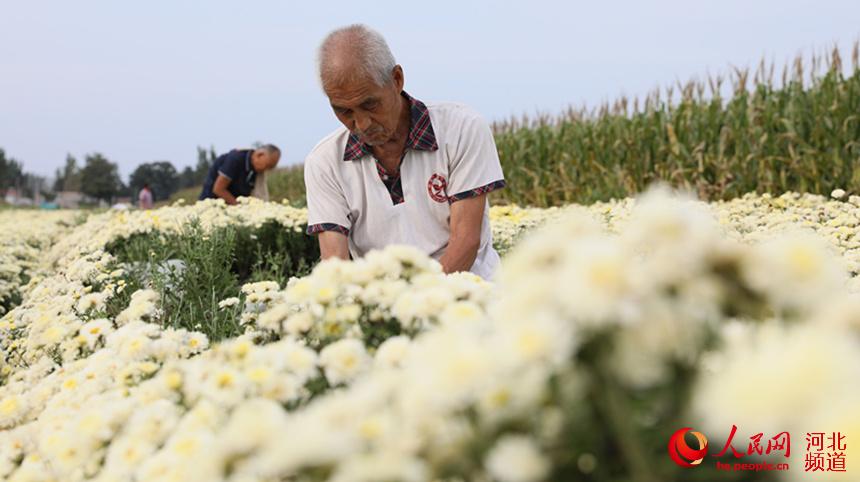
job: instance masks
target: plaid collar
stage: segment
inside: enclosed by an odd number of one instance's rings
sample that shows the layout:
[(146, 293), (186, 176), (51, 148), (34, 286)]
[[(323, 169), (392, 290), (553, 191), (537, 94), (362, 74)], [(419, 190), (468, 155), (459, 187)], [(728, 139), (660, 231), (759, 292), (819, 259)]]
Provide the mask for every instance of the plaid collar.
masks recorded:
[[(400, 94), (410, 103), (410, 126), (405, 148), (424, 151), (437, 151), (438, 146), (427, 107), (424, 103), (412, 97), (404, 91)], [(372, 148), (366, 144), (362, 143), (357, 135), (350, 133), (343, 157), (343, 161), (351, 161), (360, 159), (366, 155), (372, 154)]]

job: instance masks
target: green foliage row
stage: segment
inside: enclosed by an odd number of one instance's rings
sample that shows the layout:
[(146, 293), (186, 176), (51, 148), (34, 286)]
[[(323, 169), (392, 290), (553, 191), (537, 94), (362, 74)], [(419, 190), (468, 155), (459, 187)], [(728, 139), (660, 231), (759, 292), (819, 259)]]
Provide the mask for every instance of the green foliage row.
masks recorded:
[(131, 284), (154, 289), (161, 294), (161, 301), (164, 314), (162, 321), (166, 326), (179, 327), (204, 332), (212, 341), (235, 336), (241, 333), (237, 308), (221, 310), (217, 305), (221, 300), (239, 295), (242, 284), (259, 281), (277, 281), (283, 288), (290, 277), (306, 275), (319, 257), (319, 249), (315, 239), (302, 233), (296, 233), (274, 222), (269, 222), (256, 229), (233, 225), (205, 232), (199, 225), (193, 224), (186, 227), (182, 233), (168, 236), (156, 233), (138, 235), (112, 243), (108, 248), (126, 266)]

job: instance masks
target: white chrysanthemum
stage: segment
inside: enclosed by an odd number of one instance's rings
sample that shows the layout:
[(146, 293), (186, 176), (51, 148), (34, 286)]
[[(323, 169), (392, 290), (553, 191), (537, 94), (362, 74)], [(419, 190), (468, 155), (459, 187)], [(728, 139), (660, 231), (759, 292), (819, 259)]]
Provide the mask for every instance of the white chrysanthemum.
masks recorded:
[(436, 316), (446, 307), (455, 301), (452, 293), (440, 284), (437, 286), (420, 289), (412, 290), (402, 293), (397, 299), (392, 308), (392, 313), (404, 324), (408, 326), (414, 322), (426, 321), (432, 316)]
[(55, 324), (42, 326), (37, 330), (35, 330), (35, 344), (38, 346), (52, 346), (58, 344), (73, 333), (74, 324), (57, 323)]
[(395, 336), (388, 339), (381, 344), (377, 350), (374, 359), (376, 367), (386, 367), (390, 368), (399, 367), (407, 354), (411, 342), (409, 338), (405, 336)]
[[(275, 442), (287, 432), (287, 421), (286, 412), (277, 402), (261, 399), (252, 399), (241, 404), (233, 411), (225, 428), (221, 433), (219, 439), (223, 450), (226, 456), (234, 455), (242, 457)], [(255, 463), (252, 461), (243, 461), (237, 469), (241, 472), (250, 468), (249, 465)]]
[(635, 252), (644, 254), (643, 261), (655, 281), (685, 279), (688, 274), (697, 272), (719, 240), (716, 221), (713, 215), (704, 204), (689, 198), (673, 195), (663, 188), (656, 188), (648, 191), (638, 199), (628, 221), (623, 226), (621, 233), (622, 242)]
[(51, 465), (57, 470), (67, 473), (81, 470), (98, 449), (94, 441), (78, 436), (72, 431), (53, 431), (42, 434), (39, 441), (39, 449), (48, 459)]
[(537, 313), (533, 316), (507, 322), (505, 328), (497, 334), (500, 350), (505, 356), (496, 363), (539, 364), (548, 363), (556, 366), (569, 361), (577, 342), (573, 324), (562, 321), (545, 313)]
[(181, 414), (184, 409), (165, 397), (148, 403), (143, 403), (135, 408), (124, 428), (122, 435), (138, 441), (142, 441), (155, 447), (160, 446), (174, 430), (180, 420)]
[(629, 386), (640, 388), (648, 387), (663, 381), (671, 373), (670, 364), (677, 362), (692, 365), (701, 351), (707, 330), (706, 325), (707, 318), (699, 318), (692, 313), (708, 314), (706, 303), (691, 307), (689, 313), (670, 303), (662, 300), (649, 302), (641, 320), (631, 323), (621, 325), (614, 342), (611, 367), (618, 378)]
[(18, 394), (14, 394), (4, 391), (0, 391), (0, 428), (8, 428), (17, 425), (26, 414), (28, 406), (26, 398)]
[(258, 315), (257, 323), (260, 328), (276, 332), (280, 332), (283, 321), (290, 315), (290, 306), (287, 304), (279, 304)]
[(250, 389), (248, 380), (241, 372), (229, 366), (214, 366), (206, 368), (211, 370), (204, 374), (205, 378), (201, 386), (202, 390), (202, 395), (207, 399), (225, 406), (232, 406), (240, 402), (246, 395)]
[(391, 306), (396, 302), (400, 295), (409, 289), (409, 285), (406, 281), (402, 280), (374, 279), (368, 283), (360, 294), (361, 301), (366, 305), (372, 305)]
[(364, 258), (375, 278), (389, 277), (394, 278), (408, 278), (423, 273), (440, 273), (442, 269), (440, 264), (415, 247), (403, 245), (391, 245), (382, 250), (375, 250), (366, 254)]
[(474, 398), (483, 383), (496, 372), (498, 365), (506, 361), (500, 344), (481, 343), (484, 328), (468, 324), (462, 325), (450, 325), (445, 328), (427, 332), (420, 337), (420, 343), (413, 343), (403, 364), (410, 381), (410, 387), (404, 389), (403, 397), (415, 402), (405, 402), (414, 406), (416, 410), (422, 410), (421, 403), (429, 403), (436, 406), (432, 409), (461, 406)]
[(327, 346), (320, 352), (320, 364), (324, 369), (325, 375), (329, 382), (334, 385), (351, 381), (357, 376), (368, 368), (371, 360), (364, 346), (361, 341), (354, 339), (342, 339)]
[(498, 378), (487, 383), (478, 395), (478, 410), (484, 423), (492, 424), (520, 416), (538, 409), (539, 405), (545, 394), (550, 371), (542, 366), (534, 366), (527, 369), (512, 373), (506, 373)]
[(511, 255), (513, 265), (503, 265), (497, 304), (491, 310), (500, 319), (523, 322), (542, 312), (549, 317), (570, 320), (583, 328), (600, 327), (608, 323), (622, 322), (635, 314), (635, 303), (639, 294), (629, 267), (635, 260), (618, 239), (593, 233), (589, 222), (584, 222), (580, 216), (574, 216), (535, 237)]
[(845, 285), (846, 278), (844, 269), (835, 258), (827, 245), (819, 238), (807, 235), (796, 234), (782, 236), (756, 246), (745, 260), (743, 267), (743, 274), (752, 287), (763, 292), (780, 308), (797, 309), (808, 312), (827, 302), (832, 295), (841, 291)]
[(537, 482), (545, 479), (549, 473), (551, 467), (549, 462), (541, 453), (538, 447), (532, 439), (526, 436), (508, 435), (499, 440), (489, 453), (485, 463), (486, 470), (494, 480), (501, 482)]
[(331, 482), (374, 482), (384, 480), (395, 480), (405, 482), (420, 482), (428, 480), (428, 473), (425, 463), (413, 456), (396, 451), (386, 452), (379, 451), (374, 453), (352, 457), (342, 463), (330, 479)]
[(259, 281), (261, 282), (249, 283), (246, 284), (241, 287), (242, 292), (249, 295), (254, 293), (261, 294), (261, 293), (276, 292), (280, 290), (280, 287), (277, 282), (271, 281)]
[(146, 320), (156, 315), (158, 311), (157, 306), (160, 297), (158, 293), (153, 290), (146, 289), (144, 290), (139, 290), (133, 293), (128, 307), (124, 310), (115, 318), (118, 325), (122, 325), (134, 321)]
[(103, 339), (113, 332), (113, 326), (109, 319), (99, 319), (93, 320), (81, 326), (79, 333), (89, 348), (93, 349), (98, 341)]
[(142, 480), (218, 480), (222, 474), (222, 461), (223, 455), (219, 453), (219, 447), (215, 436), (210, 430), (189, 430), (174, 434), (160, 451), (141, 465), (136, 475)]
[(474, 302), (470, 301), (459, 301), (448, 304), (439, 315), (439, 319), (442, 324), (455, 323), (470, 323), (477, 322), (485, 318), (485, 313), (481, 306)]
[(829, 330), (835, 328), (842, 330), (853, 330), (855, 333), (860, 334), (860, 294), (853, 292), (842, 297), (837, 297), (831, 302), (827, 304), (814, 314), (809, 323)]
[(178, 356), (185, 358), (203, 351), (209, 347), (209, 340), (207, 336), (198, 332), (185, 332), (182, 338), (182, 344), (179, 349)]
[(104, 309), (105, 303), (108, 296), (104, 293), (98, 292), (100, 293), (90, 293), (85, 295), (80, 298), (76, 306), (77, 311), (81, 313), (85, 313), (92, 310), (96, 311)]
[(362, 312), (362, 308), (359, 304), (351, 303), (338, 307), (335, 313), (335, 317), (338, 322), (345, 323), (353, 323), (358, 321)]
[(313, 377), (317, 372), (317, 367), (318, 357), (317, 353), (309, 348), (297, 344), (293, 342), (288, 342), (283, 345), (282, 351), (286, 369), (303, 379)]
[(230, 307), (232, 307), (236, 305), (240, 302), (239, 298), (235, 297), (231, 297), (220, 301), (218, 305), (220, 309), (224, 309)]
[(298, 336), (309, 331), (313, 327), (314, 321), (313, 315), (308, 311), (305, 311), (293, 314), (288, 317), (284, 326), (285, 331), (292, 336)]
[[(276, 375), (258, 383), (257, 382), (259, 395), (264, 398), (276, 401), (285, 404), (299, 399), (306, 394), (303, 384), (303, 380), (296, 376), (285, 374), (276, 374)], [(248, 376), (255, 376), (253, 372)]]
[(853, 385), (846, 385), (846, 380), (860, 379), (860, 342), (840, 330), (807, 324), (786, 327), (773, 322), (758, 326), (730, 325), (731, 331), (726, 332), (725, 348), (704, 360), (704, 368), (694, 393), (693, 408), (705, 423), (705, 429), (717, 433), (725, 433), (733, 424), (744, 429), (777, 433), (798, 426), (803, 415), (820, 410), (835, 400), (845, 398), (847, 394), (857, 392)]
[(285, 293), (285, 300), (290, 303), (299, 304), (310, 302), (312, 298), (313, 290), (312, 282), (307, 278), (292, 278), (288, 284)]
[(102, 471), (103, 476), (107, 474), (115, 476), (118, 478), (130, 478), (132, 474), (136, 471), (140, 464), (153, 454), (157, 448), (155, 445), (148, 441), (126, 436), (113, 440), (107, 450), (105, 462)]

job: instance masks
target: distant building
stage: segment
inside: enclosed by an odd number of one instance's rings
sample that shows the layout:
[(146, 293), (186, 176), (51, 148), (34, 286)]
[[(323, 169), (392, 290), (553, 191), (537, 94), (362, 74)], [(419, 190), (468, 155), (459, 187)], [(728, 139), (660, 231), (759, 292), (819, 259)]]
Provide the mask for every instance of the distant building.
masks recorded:
[(73, 209), (78, 208), (83, 198), (83, 194), (79, 192), (73, 191), (59, 191), (56, 196), (55, 201), (60, 208), (67, 209)]
[(91, 205), (97, 203), (97, 200), (77, 191), (59, 191), (56, 195), (55, 202), (61, 209), (77, 209), (83, 204), (87, 204)]
[(5, 193), (4, 196), (4, 201), (8, 204), (14, 204), (18, 196), (17, 191), (15, 188), (8, 188)]
[(6, 192), (4, 197), (4, 201), (9, 204), (17, 206), (30, 206), (34, 205), (33, 199), (23, 196), (21, 192), (14, 188), (9, 188)]

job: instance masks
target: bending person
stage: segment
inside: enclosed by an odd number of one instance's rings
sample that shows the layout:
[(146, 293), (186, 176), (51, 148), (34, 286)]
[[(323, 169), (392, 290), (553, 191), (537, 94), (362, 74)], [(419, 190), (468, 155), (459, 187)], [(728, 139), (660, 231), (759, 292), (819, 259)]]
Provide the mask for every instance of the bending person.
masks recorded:
[[(208, 171), (199, 199), (216, 198), (222, 198), (228, 205), (236, 204), (236, 198), (242, 196), (249, 196), (254, 193), (257, 181), (265, 183), (265, 173), (275, 167), (279, 161), (281, 155), (279, 148), (271, 144), (266, 144), (254, 149), (236, 149), (218, 157)], [(257, 192), (262, 191), (258, 187)]]

